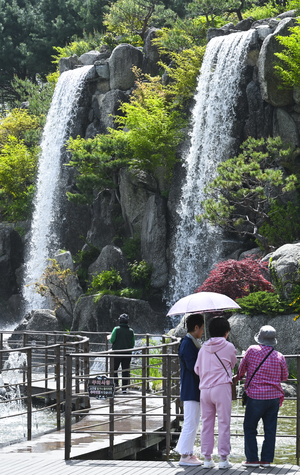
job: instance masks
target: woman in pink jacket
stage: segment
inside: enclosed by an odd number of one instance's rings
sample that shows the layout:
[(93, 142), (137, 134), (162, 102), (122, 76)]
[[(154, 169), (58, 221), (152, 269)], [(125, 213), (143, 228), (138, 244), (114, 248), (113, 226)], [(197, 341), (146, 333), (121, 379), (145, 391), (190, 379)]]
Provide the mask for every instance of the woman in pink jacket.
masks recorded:
[(200, 400), (202, 425), (201, 434), (201, 451), (205, 458), (203, 468), (211, 468), (215, 465), (211, 457), (214, 445), (214, 427), (216, 412), (218, 415), (218, 430), (219, 434), (218, 443), (218, 452), (220, 456), (219, 468), (229, 468), (232, 466), (227, 459), (230, 452), (230, 426), (232, 394), (231, 388), (232, 382), (232, 369), (235, 365), (237, 361), (235, 347), (227, 339), (230, 329), (230, 323), (223, 317), (214, 317), (209, 324), (210, 339), (204, 343), (198, 355), (194, 369), (195, 373), (199, 375), (200, 379)]

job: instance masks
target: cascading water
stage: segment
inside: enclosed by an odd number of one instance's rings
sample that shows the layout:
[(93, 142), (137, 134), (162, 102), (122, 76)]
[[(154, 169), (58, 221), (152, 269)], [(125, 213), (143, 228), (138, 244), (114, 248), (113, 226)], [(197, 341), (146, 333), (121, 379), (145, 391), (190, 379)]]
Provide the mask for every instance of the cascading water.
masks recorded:
[(25, 271), (23, 295), (27, 312), (33, 309), (44, 308), (46, 303), (44, 298), (34, 292), (33, 284), (38, 281), (47, 264), (47, 260), (59, 246), (59, 238), (55, 231), (55, 225), (60, 193), (60, 178), (63, 147), (70, 134), (70, 129), (78, 107), (78, 101), (88, 74), (92, 66), (85, 66), (74, 70), (64, 72), (58, 80), (44, 130), (41, 146), (41, 155), (39, 160), (35, 209), (31, 229), (31, 238)]
[(208, 44), (201, 69), (198, 84), (193, 113), (193, 126), (190, 149), (185, 161), (186, 174), (185, 183), (182, 189), (181, 200), (177, 211), (180, 221), (177, 227), (174, 239), (174, 254), (172, 270), (167, 299), (171, 305), (178, 299), (195, 291), (196, 287), (203, 283), (212, 267), (220, 258), (222, 251), (222, 234), (219, 229), (205, 223), (201, 224), (196, 222), (195, 216), (202, 213), (201, 201), (205, 199), (204, 187), (214, 178), (217, 166), (221, 162), (231, 157), (235, 150), (236, 142), (233, 129), (235, 120), (235, 110), (240, 92), (240, 84), (245, 66), (247, 54), (253, 33), (253, 29), (247, 32), (237, 33), (212, 39)]

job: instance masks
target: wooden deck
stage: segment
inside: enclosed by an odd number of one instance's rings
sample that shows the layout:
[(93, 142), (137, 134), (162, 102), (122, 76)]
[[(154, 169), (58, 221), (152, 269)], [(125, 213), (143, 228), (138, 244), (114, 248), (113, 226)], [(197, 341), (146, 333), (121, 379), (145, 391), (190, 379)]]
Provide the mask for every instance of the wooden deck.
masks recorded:
[[(121, 461), (75, 460), (65, 461), (52, 455), (50, 452), (46, 454), (1, 454), (1, 467), (0, 471), (1, 475), (10, 475), (14, 474), (27, 475), (101, 475), (186, 475), (217, 475), (219, 471), (217, 467), (212, 469), (204, 469), (200, 467), (181, 467), (177, 462), (131, 461)], [(245, 468), (240, 464), (234, 464), (231, 469), (221, 470), (221, 475), (239, 475), (256, 474), (291, 475), (300, 474), (300, 467), (293, 465), (278, 465), (268, 468)]]

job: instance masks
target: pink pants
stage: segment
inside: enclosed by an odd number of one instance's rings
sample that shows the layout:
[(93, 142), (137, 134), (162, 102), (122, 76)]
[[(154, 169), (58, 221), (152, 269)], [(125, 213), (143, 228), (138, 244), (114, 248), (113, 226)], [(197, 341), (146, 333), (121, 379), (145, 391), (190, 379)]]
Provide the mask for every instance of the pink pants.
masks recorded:
[(218, 418), (218, 431), (219, 435), (218, 440), (218, 452), (220, 456), (227, 457), (230, 453), (230, 431), (231, 409), (231, 404), (232, 396), (230, 383), (226, 383), (207, 389), (201, 389), (200, 395), (201, 415), (202, 424), (201, 433), (201, 452), (205, 457), (210, 457), (213, 452), (214, 444), (214, 433), (215, 417), (217, 412)]

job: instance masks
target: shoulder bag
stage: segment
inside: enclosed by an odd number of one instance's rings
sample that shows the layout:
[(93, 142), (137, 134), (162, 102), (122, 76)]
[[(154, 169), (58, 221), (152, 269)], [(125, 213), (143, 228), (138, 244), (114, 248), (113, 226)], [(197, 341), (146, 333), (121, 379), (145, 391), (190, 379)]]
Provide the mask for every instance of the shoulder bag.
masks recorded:
[(245, 406), (247, 402), (247, 395), (246, 390), (249, 386), (251, 382), (252, 379), (261, 366), (268, 357), (272, 352), (274, 349), (273, 347), (272, 349), (265, 357), (253, 373), (251, 377), (247, 386), (246, 388), (245, 386), (242, 396), (242, 405)]
[[(237, 399), (236, 390), (236, 384), (232, 382), (231, 384), (232, 394), (232, 400), (236, 400)], [(225, 366), (222, 361), (219, 357), (216, 352), (214, 353), (218, 359), (221, 363), (225, 370), (229, 378), (230, 378), (230, 376)]]

